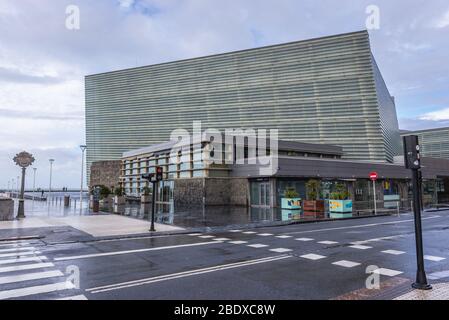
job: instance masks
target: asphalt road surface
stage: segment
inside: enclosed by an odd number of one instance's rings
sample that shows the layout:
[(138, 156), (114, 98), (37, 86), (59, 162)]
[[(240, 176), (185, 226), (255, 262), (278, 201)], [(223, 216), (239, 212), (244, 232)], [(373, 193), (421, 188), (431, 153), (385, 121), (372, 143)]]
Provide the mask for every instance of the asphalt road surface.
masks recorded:
[[(68, 243), (49, 245), (37, 240), (8, 242), (0, 242), (0, 299), (220, 299), (333, 299), (365, 290), (367, 278), (376, 275), (383, 284), (396, 279), (414, 281), (416, 266), (413, 215), (405, 214), (399, 217), (395, 216), (283, 226), (221, 232)], [(449, 281), (449, 211), (423, 214), (423, 221), (426, 271), (431, 283)]]

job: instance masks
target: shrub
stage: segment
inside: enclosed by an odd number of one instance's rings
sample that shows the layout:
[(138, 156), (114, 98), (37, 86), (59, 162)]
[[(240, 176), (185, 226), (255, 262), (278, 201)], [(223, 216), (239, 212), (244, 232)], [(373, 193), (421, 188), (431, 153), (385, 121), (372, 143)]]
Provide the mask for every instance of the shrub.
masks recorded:
[(291, 187), (287, 188), (284, 192), (284, 197), (287, 198), (295, 198), (299, 197), (299, 195), (295, 188)]

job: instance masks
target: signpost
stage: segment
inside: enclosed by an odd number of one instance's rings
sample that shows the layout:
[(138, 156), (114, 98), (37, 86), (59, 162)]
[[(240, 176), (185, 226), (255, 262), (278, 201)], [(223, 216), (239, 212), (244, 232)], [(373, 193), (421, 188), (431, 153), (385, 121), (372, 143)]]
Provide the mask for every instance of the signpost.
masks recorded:
[(425, 290), (433, 289), (428, 283), (425, 271), (422, 234), (421, 215), (421, 209), (420, 170), (421, 166), (420, 153), (420, 148), (418, 140), (418, 136), (414, 135), (409, 136), (405, 136), (403, 140), (405, 167), (412, 170), (413, 203), (413, 207), (415, 224), (415, 235), (417, 259), (417, 269), (416, 282), (411, 286), (416, 289)]
[(375, 215), (377, 215), (377, 211), (376, 196), (376, 180), (378, 179), (378, 175), (377, 172), (371, 172), (369, 175), (370, 179), (373, 183), (373, 195), (374, 207), (374, 211)]
[(30, 153), (23, 151), (15, 156), (13, 159), (16, 164), (17, 165), (21, 167), (22, 171), (21, 186), (19, 198), (17, 219), (18, 218), (19, 219), (25, 218), (24, 209), (24, 196), (25, 182), (25, 178), (26, 168), (30, 166), (35, 160), (35, 158)]
[(154, 232), (155, 231), (154, 221), (155, 223), (155, 210), (156, 194), (156, 190), (157, 182), (162, 181), (163, 179), (163, 167), (158, 166), (155, 170), (155, 173), (151, 173), (145, 174), (142, 175), (142, 179), (148, 180), (148, 181), (152, 182), (152, 207), (151, 222), (150, 231)]

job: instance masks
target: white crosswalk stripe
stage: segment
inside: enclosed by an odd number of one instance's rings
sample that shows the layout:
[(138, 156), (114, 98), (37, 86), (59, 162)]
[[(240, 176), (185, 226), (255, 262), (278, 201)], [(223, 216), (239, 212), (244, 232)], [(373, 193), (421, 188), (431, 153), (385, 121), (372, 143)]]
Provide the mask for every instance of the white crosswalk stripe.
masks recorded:
[(37, 255), (42, 253), (39, 251), (27, 251), (25, 252), (16, 252), (0, 254), (0, 258), (13, 257), (19, 257), (33, 255)]
[(19, 247), (17, 248), (12, 248), (4, 249), (0, 249), (0, 253), (12, 252), (21, 251), (27, 251), (36, 249), (33, 247)]
[(0, 255), (0, 300), (25, 298), (26, 299), (37, 299), (60, 298), (66, 300), (88, 300), (85, 296), (77, 292), (73, 283), (65, 279), (66, 276), (63, 271), (56, 269), (54, 263), (44, 261), (48, 260), (46, 256), (42, 255), (40, 251), (34, 251), (34, 247), (28, 247), (24, 250), (19, 247), (9, 249), (4, 249)]
[(26, 246), (30, 244), (27, 242), (8, 244), (2, 243), (4, 242), (0, 242), (0, 248), (9, 247), (17, 247)]

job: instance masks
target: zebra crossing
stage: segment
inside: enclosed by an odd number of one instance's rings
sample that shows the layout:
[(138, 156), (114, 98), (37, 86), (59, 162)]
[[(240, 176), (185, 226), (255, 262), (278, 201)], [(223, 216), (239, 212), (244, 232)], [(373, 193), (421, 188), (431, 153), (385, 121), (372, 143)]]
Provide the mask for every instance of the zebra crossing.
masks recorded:
[[(88, 300), (85, 296), (79, 293), (79, 291), (72, 282), (68, 280), (66, 274), (60, 270), (38, 249), (33, 244), (28, 241), (19, 241), (14, 241), (0, 242), (0, 300), (11, 299), (54, 299), (56, 293), (58, 298), (65, 300)], [(61, 294), (64, 298), (60, 298)]]
[[(240, 234), (246, 237), (251, 236), (255, 236), (251, 239), (232, 239), (215, 236), (211, 234), (193, 233), (188, 235), (193, 237), (206, 238), (212, 241), (216, 240), (235, 245), (243, 245), (250, 248), (258, 250), (267, 250), (271, 252), (292, 254), (293, 249), (282, 247), (273, 247), (265, 243), (261, 243), (259, 239), (270, 238), (281, 239), (287, 241), (293, 240), (308, 243), (314, 243), (318, 245), (331, 246), (340, 245), (338, 241), (330, 240), (323, 240), (306, 237), (296, 238), (290, 235), (267, 233), (269, 232), (260, 232), (249, 230), (228, 230), (230, 235), (237, 236)], [(349, 245), (345, 244), (345, 247), (355, 250), (377, 250), (372, 246), (367, 245), (385, 240), (389, 240), (401, 237), (402, 236), (388, 236), (386, 237), (376, 238), (359, 241), (350, 242)], [(339, 260), (330, 262), (331, 265), (346, 268), (354, 268), (363, 265), (360, 261)], [(371, 272), (389, 277), (393, 277), (405, 273), (402, 271), (379, 267)], [(325, 261), (328, 257), (324, 255), (313, 252), (299, 255), (299, 258), (311, 261)], [(393, 256), (399, 256), (407, 253), (404, 251), (391, 249), (379, 251), (382, 254)], [(427, 255), (423, 258), (428, 261), (437, 262), (447, 259), (443, 257)], [(249, 241), (254, 239), (255, 243)]]

